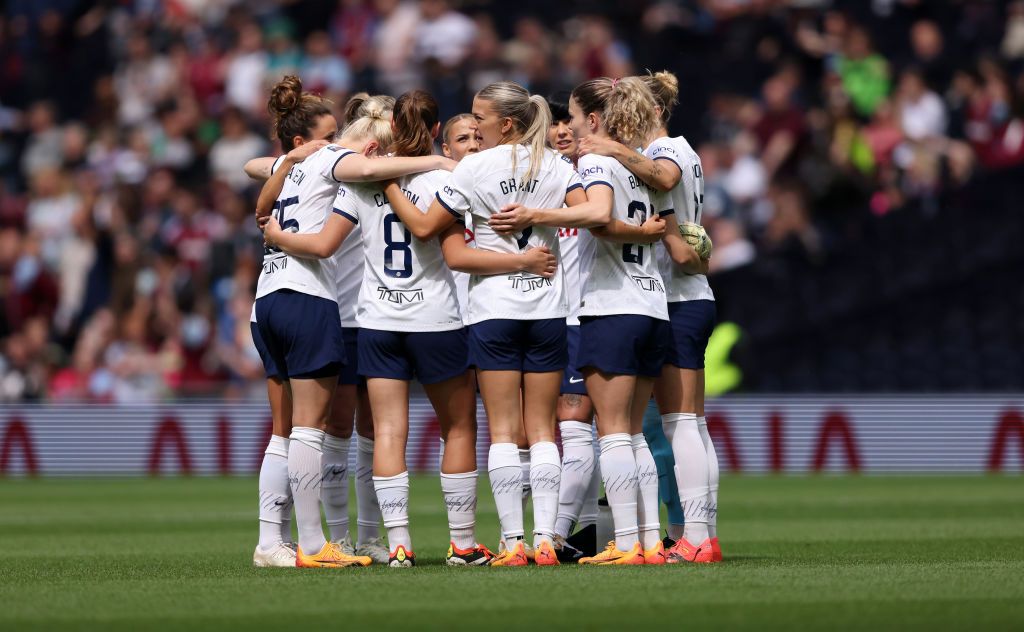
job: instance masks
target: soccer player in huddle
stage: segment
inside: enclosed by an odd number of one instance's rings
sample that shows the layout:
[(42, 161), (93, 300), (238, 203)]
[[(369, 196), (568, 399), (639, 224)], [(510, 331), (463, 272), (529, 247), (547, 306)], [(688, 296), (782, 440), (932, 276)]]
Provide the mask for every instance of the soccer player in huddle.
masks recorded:
[[(563, 562), (575, 560), (585, 554), (592, 556), (596, 551), (596, 523), (598, 515), (598, 497), (601, 485), (600, 470), (593, 443), (593, 406), (587, 394), (583, 376), (576, 367), (579, 344), (579, 319), (581, 280), (579, 266), (580, 228), (558, 228), (561, 258), (559, 262), (569, 303), (570, 314), (567, 319), (567, 339), (569, 363), (564, 374), (557, 406), (557, 418), (562, 444), (562, 478), (559, 493), (559, 509), (556, 521), (556, 547)], [(578, 144), (570, 124), (571, 118), (568, 108), (568, 92), (548, 97), (552, 118), (548, 133), (548, 145), (573, 162), (574, 167), (578, 159)], [(573, 536), (578, 546), (570, 545), (566, 540), (577, 524), (581, 529)]]
[[(294, 425), (283, 451), (287, 451), (287, 474), (295, 509), (299, 537), (295, 566), (341, 566), (370, 564), (370, 558), (344, 552), (340, 543), (326, 540), (320, 525), (320, 510), (324, 476), (323, 465), (324, 433), (340, 371), (346, 361), (337, 296), (337, 268), (332, 249), (321, 258), (308, 259), (293, 256), (268, 243), (258, 284), (255, 317), (261, 355), (268, 375), (281, 379)], [(333, 144), (327, 144), (300, 163), (281, 169), (284, 160), (277, 161), (257, 203), (257, 216), (271, 217), (288, 232), (317, 233), (328, 221), (328, 209), (342, 179), (365, 180), (388, 178), (448, 165), (444, 158), (416, 159), (391, 158), (377, 162)], [(289, 149), (313, 140), (333, 138), (338, 125), (323, 99), (301, 91), (301, 81), (288, 76), (273, 89), (269, 105), (282, 146)], [(380, 118), (389, 129), (390, 119)], [(351, 154), (356, 158), (340, 163)]]
[[(665, 229), (659, 213), (670, 213), (659, 196), (613, 160), (584, 156), (578, 164), (586, 192), (587, 203), (566, 209), (517, 207), (491, 217), (491, 226), (499, 232), (520, 231), (532, 226), (586, 226), (592, 229), (581, 246), (581, 340), (576, 365), (582, 372), (597, 414), (601, 446), (601, 469), (615, 524), (616, 538), (602, 553), (579, 562), (599, 565), (664, 563), (664, 552), (659, 533), (656, 467), (641, 430), (643, 412), (663, 359), (668, 318), (663, 285), (648, 245), (661, 239)], [(573, 91), (569, 105), (573, 131), (577, 139), (596, 134), (640, 145), (653, 126), (655, 104), (648, 88), (638, 79), (615, 80), (604, 78), (582, 84)]]
[(641, 77), (656, 99), (659, 121), (642, 155), (629, 146), (592, 136), (581, 143), (581, 153), (596, 154), (613, 158), (654, 189), (667, 192), (675, 212), (668, 220), (669, 224), (658, 260), (666, 287), (671, 326), (669, 347), (662, 373), (655, 386), (655, 394), (665, 435), (670, 444), (675, 464), (674, 470), (684, 522), (683, 533), (669, 533), (675, 542), (668, 554), (669, 563), (721, 561), (721, 552), (716, 533), (717, 503), (719, 473), (717, 456), (704, 418), (704, 355), (715, 321), (714, 297), (706, 277), (708, 264), (681, 237), (676, 227), (678, 222), (701, 223), (704, 185), (700, 159), (684, 137), (669, 137), (667, 127), (673, 106), (678, 102), (678, 81), (672, 73), (662, 71)]

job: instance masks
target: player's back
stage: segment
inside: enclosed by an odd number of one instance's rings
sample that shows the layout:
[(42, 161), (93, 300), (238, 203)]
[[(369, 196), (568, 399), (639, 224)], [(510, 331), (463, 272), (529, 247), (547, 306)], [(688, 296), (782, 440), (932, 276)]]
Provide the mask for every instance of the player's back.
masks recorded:
[[(283, 230), (306, 234), (319, 233), (331, 211), (332, 203), (340, 183), (333, 178), (333, 166), (341, 159), (352, 152), (331, 143), (291, 168), (272, 211)], [(275, 248), (265, 248), (263, 264), (257, 287), (257, 298), (282, 289), (288, 289), (337, 301), (334, 258), (312, 259), (291, 256)], [(280, 158), (275, 164), (274, 171), (281, 163)]]
[[(654, 160), (669, 160), (676, 164), (681, 173), (680, 181), (673, 189), (665, 194), (678, 222), (701, 223), (704, 193), (704, 180), (701, 162), (698, 155), (683, 136), (658, 138), (647, 147), (644, 154)], [(667, 297), (669, 302), (704, 299), (713, 301), (714, 297), (705, 274), (689, 275), (674, 263), (666, 249), (662, 248), (658, 254), (658, 263), (666, 288)]]
[[(357, 311), (359, 327), (400, 331), (440, 331), (462, 327), (452, 276), (446, 265), (437, 239), (423, 241), (414, 238), (392, 209), (379, 183), (362, 183), (342, 186), (339, 196), (342, 211), (358, 221), (362, 231), (364, 263), (363, 280)], [(427, 210), (436, 193), (447, 180), (448, 172), (433, 171), (400, 178), (398, 183), (406, 197), (423, 213)], [(345, 196), (340, 195), (342, 190), (349, 193)]]
[[(600, 239), (588, 233), (580, 237), (581, 316), (621, 314), (637, 314), (668, 320), (664, 288), (653, 251), (655, 244), (626, 244)], [(580, 157), (579, 170), (588, 193), (596, 186), (609, 186), (613, 193), (612, 218), (627, 224), (637, 226), (642, 225), (652, 213), (666, 211), (664, 198), (631, 173), (615, 159), (594, 155)]]
[[(456, 167), (448, 183), (437, 197), (458, 216), (463, 209), (470, 211), (471, 229), (479, 249), (515, 254), (533, 247), (547, 247), (559, 258), (558, 232), (556, 228), (536, 226), (510, 236), (497, 234), (488, 224), (491, 215), (513, 203), (536, 208), (555, 208), (563, 206), (567, 191), (578, 179), (571, 163), (553, 150), (543, 149), (536, 173), (527, 178), (530, 161), (530, 150), (522, 145), (501, 145), (466, 157)], [(568, 309), (564, 293), (562, 275), (559, 270), (551, 280), (524, 273), (507, 275), (473, 276), (470, 283), (469, 323), (493, 318), (538, 319), (566, 317)]]

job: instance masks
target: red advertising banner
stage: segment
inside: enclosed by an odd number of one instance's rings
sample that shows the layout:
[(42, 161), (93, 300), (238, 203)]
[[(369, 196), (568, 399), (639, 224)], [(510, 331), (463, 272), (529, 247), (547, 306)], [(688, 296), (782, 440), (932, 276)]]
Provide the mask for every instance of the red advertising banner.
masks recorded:
[[(708, 403), (708, 422), (723, 470), (751, 473), (854, 472), (870, 473), (1021, 472), (1024, 468), (1024, 396), (819, 396), (815, 397), (724, 397)], [(253, 402), (181, 401), (149, 405), (118, 406), (45, 404), (0, 407), (0, 475), (202, 475), (251, 474), (257, 470), (271, 431), (267, 405)], [(418, 394), (411, 403), (409, 466), (412, 471), (437, 471), (439, 427), (427, 400)], [(482, 406), (477, 406), (480, 423), (479, 462), (483, 470), (488, 450), (486, 419)]]

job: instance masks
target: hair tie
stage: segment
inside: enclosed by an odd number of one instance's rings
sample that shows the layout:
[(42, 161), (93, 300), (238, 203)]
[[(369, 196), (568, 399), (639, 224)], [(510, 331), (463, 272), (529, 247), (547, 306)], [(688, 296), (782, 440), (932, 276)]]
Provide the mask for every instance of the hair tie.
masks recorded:
[(613, 78), (611, 81), (611, 87), (613, 90), (619, 80), (618, 78)]

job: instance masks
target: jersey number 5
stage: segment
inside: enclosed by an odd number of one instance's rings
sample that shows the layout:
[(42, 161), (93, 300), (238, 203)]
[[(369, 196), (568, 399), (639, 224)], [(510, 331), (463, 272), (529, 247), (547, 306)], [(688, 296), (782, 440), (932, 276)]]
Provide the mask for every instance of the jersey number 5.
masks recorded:
[[(384, 239), (386, 246), (384, 252), (384, 271), (387, 276), (397, 278), (409, 278), (412, 274), (411, 233), (394, 213), (390, 213), (384, 217), (383, 225)], [(402, 262), (399, 268), (395, 267), (396, 252), (402, 255)], [(399, 228), (400, 240), (395, 240), (395, 226)]]
[[(644, 257), (644, 246), (641, 244), (627, 244), (622, 245), (622, 257), (624, 262), (629, 263), (634, 263), (639, 265), (643, 265)], [(647, 220), (647, 207), (642, 201), (632, 201), (627, 208), (628, 218), (633, 219), (638, 213), (641, 225)]]
[[(300, 227), (297, 219), (286, 219), (286, 208), (299, 204), (299, 199), (296, 195), (292, 197), (278, 200), (274, 203), (272, 211), (273, 215), (277, 220), (283, 232), (293, 228), (293, 232), (299, 232)], [(277, 247), (264, 247), (265, 254), (282, 252)]]

